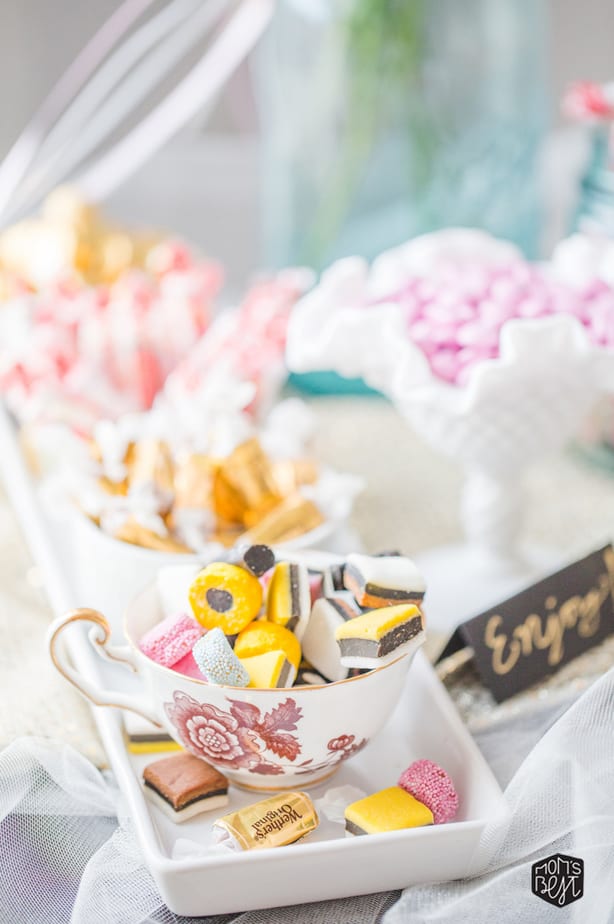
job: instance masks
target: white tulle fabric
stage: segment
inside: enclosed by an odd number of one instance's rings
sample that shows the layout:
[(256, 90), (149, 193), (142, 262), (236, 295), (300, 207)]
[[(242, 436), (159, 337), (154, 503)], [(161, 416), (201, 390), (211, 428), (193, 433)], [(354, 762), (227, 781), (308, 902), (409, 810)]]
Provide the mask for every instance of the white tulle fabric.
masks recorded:
[[(606, 924), (614, 919), (614, 674), (612, 670), (567, 709), (542, 707), (531, 716), (484, 732), (477, 740), (506, 789), (510, 817), (488, 826), (474, 860), (476, 871), (490, 855), (486, 874), (460, 882), (409, 888), (403, 893), (385, 893), (301, 906), (197, 919), (212, 924), (234, 921), (238, 924), (407, 924), (506, 922), (585, 922)], [(101, 774), (73, 749), (46, 740), (29, 738), (17, 741), (0, 755), (0, 921), (24, 924), (178, 924), (187, 922), (166, 909), (142, 858), (112, 778)], [(567, 908), (551, 906), (531, 894), (531, 863), (557, 851), (583, 858), (585, 865), (585, 897)]]

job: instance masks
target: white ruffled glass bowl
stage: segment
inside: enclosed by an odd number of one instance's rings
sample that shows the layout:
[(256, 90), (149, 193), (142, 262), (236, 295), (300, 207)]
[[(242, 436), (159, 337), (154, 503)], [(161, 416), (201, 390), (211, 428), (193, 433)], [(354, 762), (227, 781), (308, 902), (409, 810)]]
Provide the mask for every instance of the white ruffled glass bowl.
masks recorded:
[(564, 446), (578, 429), (600, 392), (614, 390), (614, 352), (593, 346), (580, 322), (570, 315), (556, 314), (541, 318), (509, 320), (501, 327), (499, 357), (476, 363), (464, 385), (452, 385), (435, 376), (423, 351), (409, 339), (405, 315), (399, 302), (382, 300), (383, 293), (396, 291), (410, 275), (427, 275), (437, 261), (452, 256), (495, 263), (516, 254), (514, 247), (479, 232), (451, 231), (424, 236), (379, 257), (370, 269), (364, 260), (350, 257), (335, 264), (323, 275), (319, 285), (298, 303), (291, 318), (287, 351), (289, 369), (298, 372), (329, 369), (348, 377), (360, 377), (389, 398), (418, 434), (435, 448), (461, 463), (467, 475), (460, 509), (467, 541), (461, 546), (442, 548), (422, 557), (421, 566), (430, 580), (428, 618), (435, 628), (447, 629), (521, 588), (557, 562), (552, 557), (531, 552), (520, 543), (523, 514), (523, 475), (529, 463)]

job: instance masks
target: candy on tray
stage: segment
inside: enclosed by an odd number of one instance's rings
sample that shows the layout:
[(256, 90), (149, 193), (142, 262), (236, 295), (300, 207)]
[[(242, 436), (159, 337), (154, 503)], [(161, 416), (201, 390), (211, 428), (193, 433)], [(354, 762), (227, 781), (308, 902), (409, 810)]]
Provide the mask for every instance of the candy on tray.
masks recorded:
[(398, 781), (398, 786), (427, 806), (432, 813), (435, 825), (452, 821), (457, 814), (459, 803), (459, 799), (453, 783), (449, 775), (442, 768), (432, 761), (427, 759), (421, 759), (411, 764), (401, 775)]
[(266, 620), (251, 622), (237, 637), (234, 648), (234, 652), (238, 658), (247, 658), (273, 651), (283, 651), (287, 659), (297, 671), (301, 662), (301, 646), (299, 641), (291, 631), (281, 626)]
[(365, 612), (340, 624), (335, 631), (335, 637), (339, 645), (342, 666), (352, 668), (369, 668), (381, 666), (418, 647), (423, 643), (425, 637), (421, 611), (413, 604), (399, 604)]
[(368, 795), (365, 791), (355, 786), (346, 784), (341, 786), (332, 787), (325, 792), (323, 796), (316, 801), (316, 807), (320, 815), (324, 815), (329, 821), (336, 823), (345, 824), (345, 810), (349, 803), (358, 801)]
[(228, 781), (224, 775), (203, 760), (186, 753), (176, 755), (153, 762), (144, 768), (143, 775), (146, 796), (177, 824), (183, 822), (199, 814), (221, 808), (228, 804)]
[(322, 597), (314, 603), (305, 634), (302, 640), (303, 654), (311, 664), (330, 681), (336, 681), (344, 679), (348, 676), (349, 668), (341, 663), (339, 646), (334, 632), (347, 620), (359, 615), (362, 611), (349, 592), (339, 592), (336, 596), (328, 598)]
[(263, 594), (261, 585), (257, 578), (245, 569), (235, 565), (223, 562), (215, 562), (206, 566), (197, 576), (189, 589), (189, 599), (195, 617), (204, 628), (209, 629), (219, 627), (228, 635), (235, 635), (243, 629), (257, 616), (262, 604)]
[(356, 554), (349, 554), (344, 569), (344, 586), (353, 593), (360, 606), (376, 608), (399, 603), (420, 603), (424, 597), (425, 587), (424, 579), (415, 564), (407, 557), (395, 555), (382, 555), (372, 556)]
[(165, 667), (172, 667), (175, 663), (189, 654), (196, 643), (202, 637), (203, 629), (190, 615), (182, 614), (168, 616), (142, 636), (139, 642), (140, 649), (148, 658)]
[(250, 677), (249, 687), (265, 689), (270, 688), (281, 688), (293, 686), (297, 673), (296, 667), (288, 661), (285, 652), (277, 650), (239, 659)]
[(124, 728), (124, 734), (127, 750), (134, 754), (160, 753), (181, 750), (181, 748), (163, 729), (135, 713), (125, 710), (122, 715)]
[(209, 683), (228, 686), (245, 687), (249, 685), (250, 677), (242, 663), (232, 649), (226, 637), (220, 628), (212, 628), (197, 642), (192, 650), (193, 657), (201, 672)]
[(311, 609), (311, 597), (309, 583), (309, 577), (306, 566), (285, 561), (278, 563), (275, 567), (267, 588), (266, 601), (267, 620), (290, 629), (301, 640), (307, 627)]
[(303, 792), (285, 792), (271, 797), (228, 814), (216, 820), (213, 825), (212, 831), (215, 842), (234, 851), (257, 849), (284, 846), (295, 842), (317, 828), (319, 823), (318, 815), (309, 796)]
[(429, 808), (398, 786), (392, 786), (352, 803), (345, 808), (346, 835), (357, 835), (374, 834), (433, 824), (433, 815)]

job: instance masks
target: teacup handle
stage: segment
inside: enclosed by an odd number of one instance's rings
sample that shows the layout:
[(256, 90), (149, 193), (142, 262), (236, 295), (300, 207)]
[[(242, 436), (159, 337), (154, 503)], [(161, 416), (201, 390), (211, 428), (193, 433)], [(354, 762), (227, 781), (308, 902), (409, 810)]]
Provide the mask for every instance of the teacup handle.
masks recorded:
[(51, 658), (56, 668), (84, 697), (96, 706), (109, 706), (122, 708), (133, 712), (162, 728), (160, 721), (152, 712), (150, 705), (143, 696), (115, 691), (107, 691), (89, 679), (69, 663), (66, 650), (58, 643), (63, 630), (77, 622), (89, 622), (93, 624), (88, 635), (88, 642), (100, 657), (123, 665), (138, 674), (139, 668), (130, 646), (118, 646), (110, 644), (111, 630), (107, 619), (99, 612), (90, 608), (78, 608), (70, 611), (52, 621), (47, 634), (47, 643)]

